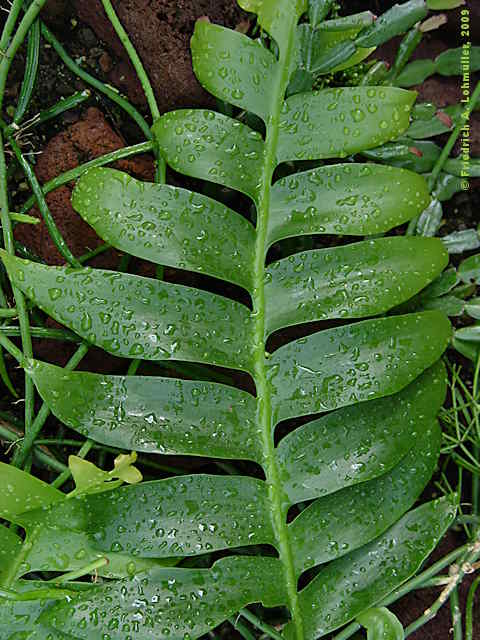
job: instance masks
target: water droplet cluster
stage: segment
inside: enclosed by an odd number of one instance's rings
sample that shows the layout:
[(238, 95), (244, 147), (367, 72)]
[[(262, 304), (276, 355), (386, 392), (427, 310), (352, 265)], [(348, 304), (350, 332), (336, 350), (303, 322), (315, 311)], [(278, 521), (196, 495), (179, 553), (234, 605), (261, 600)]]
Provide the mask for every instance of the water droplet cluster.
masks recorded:
[[(279, 56), (241, 34), (199, 21), (192, 41), (194, 68), (201, 82), (217, 97), (261, 117), (266, 125), (266, 137), (238, 120), (210, 110), (184, 109), (165, 114), (152, 126), (155, 140), (170, 167), (183, 174), (233, 189), (249, 196), (257, 208), (257, 229), (238, 214), (207, 196), (175, 187), (141, 183), (114, 170), (96, 169), (85, 175), (75, 189), (73, 205), (107, 242), (123, 251), (159, 264), (204, 273), (241, 286), (250, 291), (254, 309), (206, 291), (128, 274), (89, 269), (51, 268), (2, 254), (11, 279), (40, 308), (90, 342), (117, 356), (150, 360), (183, 360), (244, 370), (255, 379), (258, 397), (219, 383), (155, 377), (112, 376), (62, 371), (50, 364), (30, 362), (27, 368), (45, 402), (62, 421), (87, 436), (111, 446), (159, 454), (183, 454), (252, 460), (263, 466), (266, 481), (245, 476), (197, 475), (176, 476), (68, 499), (41, 481), (22, 486), (24, 474), (16, 468), (0, 487), (0, 515), (25, 526), (29, 546), (35, 530), (47, 551), (29, 555), (20, 571), (67, 571), (104, 555), (109, 561), (106, 580), (46, 607), (39, 622), (76, 638), (110, 640), (198, 638), (249, 603), (289, 607), (293, 617), (301, 615), (308, 639), (325, 635), (392, 591), (416, 570), (453, 517), (454, 507), (446, 500), (427, 504), (399, 519), (420, 495), (436, 464), (441, 440), (434, 417), (445, 392), (445, 371), (436, 363), (450, 339), (450, 325), (439, 312), (383, 317), (318, 331), (266, 354), (266, 338), (277, 329), (316, 320), (353, 319), (385, 313), (420, 290), (443, 269), (447, 254), (433, 238), (383, 238), (332, 249), (301, 252), (265, 267), (267, 248), (280, 239), (309, 234), (369, 235), (383, 233), (421, 213), (430, 200), (424, 179), (403, 169), (350, 162), (296, 173), (271, 184), (279, 162), (344, 157), (385, 144), (407, 129), (414, 93), (388, 87), (337, 88), (285, 97), (297, 24), (306, 3), (287, 0), (240, 0), (241, 7), (258, 12), (260, 25), (278, 43)], [(200, 555), (264, 544), (272, 546), (279, 557), (240, 555), (223, 557), (207, 569), (160, 567), (157, 560)], [(320, 413), (326, 414), (292, 431), (275, 446), (274, 431), (280, 420)], [(299, 595), (294, 588), (303, 570), (329, 562)], [(21, 633), (41, 610), (38, 605), (15, 616)], [(288, 508), (307, 499), (313, 502), (287, 525)], [(294, 622), (283, 631), (286, 640), (295, 639)]]

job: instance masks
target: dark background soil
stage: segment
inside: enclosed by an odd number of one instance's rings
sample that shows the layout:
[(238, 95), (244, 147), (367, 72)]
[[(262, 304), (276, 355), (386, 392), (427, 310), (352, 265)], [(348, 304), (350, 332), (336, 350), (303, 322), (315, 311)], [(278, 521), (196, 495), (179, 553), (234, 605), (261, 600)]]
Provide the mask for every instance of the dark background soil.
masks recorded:
[[(249, 16), (238, 8), (235, 0), (113, 0), (113, 4), (144, 64), (152, 83), (161, 112), (181, 106), (202, 106), (215, 104), (195, 80), (190, 60), (189, 42), (196, 18), (207, 16), (211, 21), (233, 28), (246, 26)], [(36, 159), (36, 174), (42, 183), (81, 163), (123, 146), (142, 140), (141, 133), (124, 114), (101, 97), (94, 97), (80, 109), (66, 113), (54, 122), (40, 129), (31, 142), (34, 149), (43, 151)], [(105, 15), (100, 0), (49, 0), (42, 16), (75, 60), (81, 59), (83, 66), (97, 77), (120, 89), (143, 113), (147, 112), (145, 99), (139, 82), (122, 46)], [(31, 115), (85, 86), (65, 69), (51, 48), (42, 47), (39, 78)], [(79, 255), (101, 243), (90, 227), (81, 221), (70, 205), (71, 185), (66, 185), (48, 195), (47, 202), (60, 230), (74, 254)], [(449, 230), (464, 228), (479, 222), (479, 195), (476, 191), (469, 194), (459, 194), (444, 208)], [(449, 47), (458, 46), (459, 11), (448, 12), (448, 23), (438, 31), (426, 35), (414, 58), (432, 57)], [(27, 224), (17, 226), (16, 237), (50, 265), (63, 263), (42, 223), (33, 228)], [(441, 107), (456, 103), (460, 98), (459, 79), (434, 76), (419, 87), (419, 101), (430, 101)], [(439, 590), (418, 591), (393, 607), (403, 623), (408, 624), (421, 615), (439, 594)], [(447, 640), (451, 635), (450, 611), (447, 604), (431, 623), (409, 637), (413, 640)], [(153, 159), (146, 155), (118, 162), (118, 167), (141, 179), (151, 180), (153, 176)], [(345, 0), (342, 4), (342, 15), (369, 9), (379, 15), (394, 3), (377, 0)], [(24, 52), (20, 52), (9, 78), (6, 105), (15, 104), (23, 74)], [(45, 342), (36, 345), (38, 356), (48, 352), (50, 361), (65, 362), (70, 348)], [(470, 0), (469, 4), (474, 43), (480, 43), (480, 1)], [(463, 542), (461, 532), (450, 531), (434, 555), (440, 557)], [(111, 251), (95, 258), (90, 264), (99, 267), (114, 268), (118, 263), (118, 253)], [(374, 57), (392, 62), (398, 46), (398, 38), (376, 51)], [(472, 156), (480, 156), (480, 114), (473, 116)], [(97, 354), (94, 365), (97, 370), (114, 367), (114, 361)], [(474, 638), (480, 638), (480, 614), (478, 605)], [(461, 600), (464, 604), (468, 582), (467, 578), (460, 589)], [(231, 630), (224, 637), (237, 637)], [(137, 272), (146, 266), (137, 265)], [(478, 180), (472, 187), (478, 189)]]

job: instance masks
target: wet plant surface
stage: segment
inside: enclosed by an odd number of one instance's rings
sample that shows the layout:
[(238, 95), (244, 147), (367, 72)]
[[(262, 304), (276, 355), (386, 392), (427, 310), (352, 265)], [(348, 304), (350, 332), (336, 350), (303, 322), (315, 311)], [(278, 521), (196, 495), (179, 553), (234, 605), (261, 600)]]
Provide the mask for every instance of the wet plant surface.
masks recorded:
[[(16, 138), (42, 185), (77, 166), (81, 169), (44, 198), (56, 228), (27, 199), (29, 189), (20, 164), (9, 163), (11, 209), (38, 217), (41, 223), (15, 225), (16, 252), (29, 263), (3, 255), (10, 284), (27, 297), (35, 361), (21, 361), (38, 392), (30, 440), (10, 444), (25, 428), (23, 408), (4, 396), (1, 432), (6, 439), (5, 457), (55, 488), (39, 483), (12, 467), (6, 471), (3, 516), (25, 530), (32, 548), (6, 578), (29, 577), (30, 583), (15, 582), (17, 591), (44, 589), (47, 577), (67, 575), (56, 602), (41, 613), (37, 600), (10, 600), (0, 615), (1, 634), (13, 615), (39, 621), (42, 628), (72, 637), (151, 637), (141, 629), (154, 628), (155, 637), (197, 637), (215, 626), (215, 637), (258, 637), (263, 632), (273, 637), (284, 624), (283, 637), (334, 637), (333, 630), (357, 617), (340, 639), (376, 626), (398, 634), (398, 621), (377, 603), (388, 604), (414, 640), (447, 637), (453, 620), (447, 603), (429, 624), (414, 626), (445, 586), (417, 590), (390, 605), (388, 595), (417, 570), (453, 517), (452, 492), (462, 479), (459, 518), (425, 566), (452, 553), (451, 564), (475, 529), (478, 423), (476, 339), (478, 264), (465, 259), (478, 253), (478, 189), (474, 178), (467, 193), (459, 190), (455, 166), (430, 179), (456, 121), (413, 106), (410, 92), (388, 84), (340, 90), (336, 87), (357, 85), (371, 67), (367, 56), (346, 72), (320, 73), (337, 41), (286, 71), (288, 9), (277, 26), (260, 14), (260, 26), (281, 43), (247, 41), (244, 35), (259, 36), (255, 16), (227, 3), (114, 3), (150, 77), (162, 117), (154, 117), (153, 144), (83, 174), (81, 164), (146, 140), (138, 124), (152, 104), (100, 3), (47, 3), (41, 15), (77, 65), (127, 93), (129, 109), (96, 91), (58, 63), (58, 49), (44, 31), (37, 82), (27, 115), (35, 115), (76, 90), (79, 103)], [(457, 104), (459, 76), (433, 76), (415, 84), (421, 102), (444, 108)], [(370, 57), (393, 63), (403, 36), (368, 42), (369, 17), (364, 15), (344, 42), (357, 38), (379, 47)], [(456, 42), (447, 27), (425, 34), (413, 58), (433, 58)], [(3, 102), (7, 110), (20, 100), (27, 47), (16, 56)], [(444, 438), (433, 420), (446, 393), (444, 369), (437, 362), (451, 335), (444, 313), (454, 322), (457, 350), (448, 348), (448, 402), (440, 415)], [(381, 14), (394, 3), (343, 4), (340, 17), (368, 9)], [(23, 395), (21, 373), (8, 354), (4, 381)], [(23, 515), (8, 504), (9, 486), (25, 487)], [(450, 594), (453, 608), (459, 596), (462, 611), (473, 576), (466, 576)], [(5, 554), (15, 553), (22, 537), (5, 533)], [(46, 265), (75, 264), (78, 258), (93, 269), (50, 268)], [(321, 139), (314, 136), (315, 125), (331, 122)], [(194, 75), (190, 66), (189, 38), (199, 18), (192, 43)], [(351, 589), (365, 594), (354, 606), (349, 603)], [(83, 576), (103, 576), (91, 590)], [(117, 454), (136, 450), (138, 457), (119, 460)], [(382, 585), (368, 577), (384, 570)], [(314, 46), (304, 21), (305, 46)], [(472, 155), (479, 155), (474, 125)], [(4, 331), (17, 343), (19, 330)], [(212, 23), (238, 30), (227, 34)], [(14, 345), (2, 343), (15, 359)], [(74, 499), (63, 500), (62, 486)]]

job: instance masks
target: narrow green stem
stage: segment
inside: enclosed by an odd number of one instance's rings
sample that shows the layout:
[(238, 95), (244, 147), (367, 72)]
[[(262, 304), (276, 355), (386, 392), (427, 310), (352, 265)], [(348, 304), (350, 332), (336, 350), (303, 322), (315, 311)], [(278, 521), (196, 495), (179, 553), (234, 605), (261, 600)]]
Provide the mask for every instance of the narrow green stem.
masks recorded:
[[(12, 465), (21, 467), (29, 455), (31, 450), (34, 445), (35, 440), (43, 427), (50, 413), (50, 409), (46, 403), (43, 403), (41, 408), (34, 421), (30, 430), (26, 433), (21, 445), (16, 451), (12, 460)], [(89, 347), (85, 344), (81, 344), (65, 366), (65, 370), (70, 371), (74, 370), (78, 365), (86, 354)]]
[(292, 25), (287, 41), (283, 43), (278, 63), (280, 71), (275, 88), (270, 98), (271, 110), (267, 123), (263, 169), (257, 204), (257, 220), (254, 273), (254, 283), (252, 296), (254, 324), (254, 376), (257, 392), (257, 421), (261, 428), (265, 474), (268, 488), (273, 524), (280, 560), (283, 566), (289, 601), (289, 606), (295, 630), (296, 640), (303, 640), (304, 634), (302, 614), (298, 598), (297, 580), (286, 518), (289, 505), (282, 487), (275, 453), (274, 434), (274, 422), (270, 387), (267, 378), (266, 362), (265, 299), (264, 285), (271, 184), (276, 164), (276, 158), (281, 110), (289, 78), (288, 68), (293, 50), (296, 24)]
[[(0, 130), (0, 218), (2, 226), (4, 245), (7, 252), (13, 255), (15, 252), (14, 248), (13, 231), (9, 211), (7, 176), (2, 133)], [(24, 296), (18, 287), (12, 286), (12, 290), (18, 315), (22, 342), (23, 354), (27, 358), (31, 358), (33, 354), (29, 319)], [(25, 375), (25, 432), (29, 431), (32, 423), (34, 406), (34, 388), (31, 379)]]
[(362, 628), (360, 624), (355, 622), (352, 622), (341, 631), (332, 638), (332, 640), (347, 640), (350, 638), (358, 631)]
[(467, 544), (454, 550), (435, 563), (430, 567), (414, 578), (410, 580), (386, 598), (382, 603), (383, 606), (389, 606), (412, 591), (421, 587), (424, 583), (432, 578), (447, 567), (456, 561), (460, 557), (471, 550), (471, 545)]
[[(6, 51), (3, 50), (7, 45), (22, 6), (22, 0), (14, 0), (0, 40), (1, 55), (0, 70), (0, 112), (2, 107), (8, 73), (15, 55), (37, 17), (46, 0), (33, 0), (22, 19)], [(4, 246), (9, 253), (14, 254), (14, 244), (11, 220), (9, 212), (7, 174), (3, 142), (3, 136), (0, 132), (0, 213), (3, 232)], [(23, 294), (18, 288), (12, 287), (19, 319), (22, 342), (23, 354), (27, 359), (33, 355), (28, 315)], [(34, 409), (34, 388), (33, 383), (29, 377), (25, 374), (25, 433), (30, 432)]]
[(71, 266), (80, 267), (81, 265), (71, 252), (67, 244), (61, 234), (48, 207), (40, 185), (32, 168), (25, 158), (14, 138), (11, 136), (7, 139), (30, 185), (35, 197), (37, 204), (50, 236), (59, 252)]
[(103, 253), (111, 248), (111, 245), (107, 244), (102, 244), (94, 249), (78, 257), (78, 261), (83, 265), (90, 260), (98, 255)]
[(12, 395), (16, 398), (18, 398), (18, 394), (16, 390), (13, 385), (8, 373), (5, 361), (5, 357), (2, 349), (0, 347), (0, 377), (4, 384)]
[(445, 575), (441, 575), (432, 578), (422, 583), (417, 589), (429, 589), (433, 587), (444, 586), (449, 583), (450, 577)]
[(471, 572), (473, 563), (480, 557), (480, 528), (476, 533), (476, 537), (469, 549), (461, 559), (458, 565), (452, 573), (451, 580), (432, 605), (416, 620), (405, 629), (405, 638), (407, 637), (435, 617), (439, 610), (462, 581), (465, 574)]
[(450, 598), (451, 614), (452, 620), (453, 636), (454, 640), (463, 640), (462, 625), (462, 617), (459, 602), (458, 590), (456, 587), (452, 592)]
[(23, 0), (14, 0), (8, 13), (7, 19), (4, 26), (0, 40), (0, 55), (5, 52), (6, 49), (20, 12), (22, 8)]
[(388, 84), (394, 84), (397, 77), (406, 65), (414, 52), (422, 40), (423, 34), (417, 26), (414, 26), (403, 38), (399, 45), (397, 54), (391, 69), (387, 77)]
[[(120, 21), (110, 1), (111, 0), (102, 0), (103, 7), (112, 25), (127, 53), (140, 81), (147, 100), (152, 117), (153, 122), (160, 118), (160, 113), (156, 99), (147, 73), (139, 56), (128, 35)], [(155, 181), (159, 183), (164, 183), (166, 176), (166, 163), (160, 152), (159, 148), (156, 144), (154, 150), (156, 161), (156, 170)]]
[[(41, 327), (31, 327), (29, 330), (30, 336), (34, 338), (52, 339), (77, 343), (81, 342), (81, 338), (71, 331), (60, 329), (53, 329)], [(22, 332), (21, 327), (13, 326), (0, 326), (0, 333), (4, 336), (16, 337), (21, 336)], [(20, 318), (20, 311), (19, 313), (19, 320)], [(18, 306), (18, 300), (17, 302), (17, 308)], [(32, 357), (31, 355), (27, 357)]]
[(237, 619), (233, 618), (229, 618), (229, 622), (238, 633), (246, 640), (256, 640), (255, 636), (251, 633), (248, 627), (241, 621), (241, 620), (239, 615)]
[(105, 11), (129, 57), (141, 83), (154, 121), (160, 117), (160, 113), (158, 107), (148, 76), (142, 63), (133, 45), (130, 40), (113, 7), (110, 0), (101, 0)]
[[(49, 467), (53, 470), (61, 473), (67, 469), (66, 465), (59, 461), (52, 455), (48, 453), (39, 446), (34, 446), (33, 453), (38, 462), (45, 466)], [(20, 440), (23, 436), (16, 431), (0, 423), (0, 439), (15, 443)]]
[(92, 76), (83, 70), (69, 55), (61, 44), (44, 23), (42, 23), (42, 35), (52, 46), (62, 60), (66, 67), (85, 82), (105, 95), (114, 102), (127, 113), (135, 121), (148, 140), (153, 138), (152, 133), (148, 124), (138, 110), (117, 92)]
[(407, 227), (405, 234), (406, 236), (410, 236), (414, 235), (416, 230), (419, 219), (419, 216), (416, 216), (410, 220)]
[(373, 64), (368, 70), (363, 77), (360, 83), (360, 86), (373, 86), (381, 84), (384, 80), (388, 73), (388, 68), (385, 62), (380, 60)]
[[(480, 356), (479, 356), (476, 364), (472, 388), (472, 404), (473, 422), (475, 426), (476, 433), (476, 437), (473, 449), (473, 456), (476, 461), (480, 460), (480, 447), (478, 439), (480, 436), (480, 409), (479, 398), (480, 360)], [(474, 472), (472, 475), (472, 511), (473, 515), (478, 515), (480, 512), (480, 474)]]
[[(71, 470), (68, 468), (55, 479), (50, 485), (55, 488), (60, 488), (71, 476)], [(93, 446), (93, 440), (87, 439), (79, 450), (76, 455), (81, 458), (85, 458)]]
[(66, 582), (75, 580), (86, 575), (92, 574), (98, 569), (102, 567), (107, 565), (109, 561), (107, 557), (102, 557), (98, 559), (77, 570), (66, 573), (58, 577), (51, 580), (47, 581), (48, 583), (61, 584)]
[(429, 178), (429, 185), (430, 191), (433, 191), (438, 177), (445, 163), (459, 136), (461, 131), (465, 124), (468, 124), (469, 117), (480, 97), (480, 81), (476, 86), (476, 87), (471, 96), (467, 106), (464, 111), (459, 121), (451, 133), (447, 142), (443, 148), (441, 153), (435, 165)]
[(13, 120), (17, 124), (21, 121), (27, 110), (33, 93), (37, 76), (40, 50), (40, 24), (38, 19), (33, 22), (28, 35), (28, 42), (24, 76)]
[[(20, 550), (7, 567), (7, 569), (4, 573), (0, 585), (8, 589), (16, 579), (33, 546), (33, 542), (42, 526), (39, 524), (35, 524), (29, 531), (25, 540)], [(13, 595), (8, 599), (17, 599), (21, 601), (22, 597), (15, 598)], [(0, 597), (9, 597), (2, 594), (2, 590), (0, 588)], [(23, 594), (19, 594), (18, 595), (23, 596)]]
[(136, 374), (141, 363), (141, 360), (137, 359), (133, 359), (130, 363), (128, 367), (127, 374), (128, 376), (132, 376)]
[(18, 316), (18, 311), (14, 308), (0, 308), (0, 318), (14, 318)]
[(470, 588), (467, 596), (465, 618), (465, 640), (473, 640), (473, 611), (475, 594), (477, 589), (480, 585), (480, 576), (478, 576), (472, 584)]
[(17, 360), (17, 362), (21, 365), (23, 364), (24, 360), (23, 352), (4, 334), (0, 333), (0, 345)]
[[(41, 188), (44, 196), (60, 186), (77, 179), (87, 171), (95, 167), (100, 167), (131, 156), (152, 151), (154, 147), (153, 143), (149, 141), (117, 150), (106, 154), (63, 173), (44, 184)], [(25, 213), (35, 204), (35, 196), (31, 196), (24, 204), (20, 210), (20, 213)]]
[(19, 126), (14, 122), (9, 124), (5, 132), (6, 136), (12, 135), (16, 137), (24, 132), (48, 121), (58, 116), (67, 110), (75, 108), (87, 100), (91, 97), (91, 91), (87, 89), (77, 92), (68, 98), (62, 98), (52, 106), (42, 111)]
[(259, 618), (247, 609), (242, 609), (239, 613), (256, 627), (275, 640), (284, 640), (283, 636), (279, 633), (272, 627)]
[(34, 121), (33, 125), (42, 124), (52, 119), (57, 117), (66, 111), (77, 107), (83, 103), (91, 97), (91, 92), (89, 89), (85, 89), (77, 92), (66, 98), (62, 98), (52, 106), (41, 111), (38, 116)]
[(0, 65), (0, 111), (3, 105), (3, 100), (5, 93), (5, 89), (8, 72), (12, 63), (14, 56), (23, 42), (32, 24), (36, 19), (46, 1), (47, 0), (33, 0), (24, 15), (7, 49), (2, 55)]

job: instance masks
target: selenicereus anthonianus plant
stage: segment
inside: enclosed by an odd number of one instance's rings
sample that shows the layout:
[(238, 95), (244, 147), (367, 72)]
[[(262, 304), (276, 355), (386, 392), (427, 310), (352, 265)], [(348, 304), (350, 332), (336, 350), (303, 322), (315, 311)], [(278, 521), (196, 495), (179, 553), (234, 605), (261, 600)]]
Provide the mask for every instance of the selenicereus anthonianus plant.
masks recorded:
[[(437, 311), (400, 315), (393, 311), (437, 277), (448, 262), (441, 240), (421, 237), (373, 237), (339, 247), (306, 250), (268, 264), (267, 253), (275, 242), (304, 235), (377, 236), (419, 215), (430, 201), (426, 180), (409, 170), (349, 161), (301, 171), (297, 161), (345, 158), (388, 142), (407, 130), (415, 93), (394, 87), (338, 88), (285, 96), (295, 67), (298, 21), (307, 8), (304, 0), (240, 0), (241, 7), (256, 13), (262, 29), (276, 44), (277, 55), (245, 35), (200, 20), (192, 39), (193, 64), (198, 79), (213, 95), (264, 120), (264, 135), (235, 119), (209, 109), (168, 112), (153, 124), (154, 138), (169, 166), (181, 174), (234, 189), (248, 197), (255, 207), (255, 223), (207, 195), (163, 184), (143, 183), (112, 169), (93, 169), (78, 181), (73, 197), (74, 208), (111, 246), (155, 263), (207, 275), (242, 287), (250, 296), (250, 306), (202, 289), (124, 273), (83, 268), (47, 267), (1, 253), (11, 281), (48, 314), (92, 344), (120, 357), (194, 362), (240, 370), (253, 378), (256, 394), (218, 382), (149, 376), (119, 376), (67, 371), (38, 360), (23, 363), (43, 399), (62, 422), (97, 442), (135, 451), (247, 460), (257, 464), (262, 473), (252, 476), (190, 475), (68, 496), (13, 467), (2, 466), (1, 516), (26, 529), (25, 545), (13, 530), (1, 528), (4, 552), (0, 623), (34, 638), (106, 640), (198, 638), (247, 605), (286, 606), (289, 616), (281, 635), (287, 640), (314, 640), (357, 618), (369, 628), (372, 610), (419, 568), (454, 518), (456, 501), (451, 495), (410, 510), (434, 472), (441, 440), (436, 414), (445, 396), (445, 373), (440, 358), (452, 334), (447, 317)], [(20, 578), (30, 571), (73, 571), (101, 557), (109, 559), (100, 584), (69, 582), (58, 587)], [(311, 418), (282, 438), (275, 436), (278, 423), (305, 415)], [(175, 566), (181, 559), (216, 553), (208, 568)], [(297, 327), (297, 337), (273, 349), (270, 337), (285, 327)], [(276, 167), (288, 161), (291, 173), (277, 180)], [(363, 34), (363, 46), (376, 45)]]

